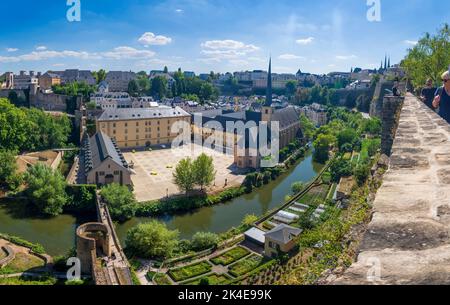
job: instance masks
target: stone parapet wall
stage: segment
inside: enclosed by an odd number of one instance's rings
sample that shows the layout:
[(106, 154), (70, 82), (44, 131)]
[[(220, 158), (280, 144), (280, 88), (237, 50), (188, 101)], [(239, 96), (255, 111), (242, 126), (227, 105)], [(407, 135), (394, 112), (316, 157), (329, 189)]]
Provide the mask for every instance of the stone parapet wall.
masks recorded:
[(339, 278), (329, 280), (335, 284), (448, 284), (450, 280), (450, 125), (411, 94), (407, 94), (400, 116), (397, 133), (392, 148), (389, 168), (384, 177), (373, 204), (373, 217), (360, 244), (356, 262)]
[(399, 120), (400, 113), (403, 105), (404, 99), (403, 97), (389, 96), (385, 96), (383, 100), (382, 110), (381, 114), (382, 124), (382, 135), (381, 148), (382, 154), (389, 156), (391, 155), (391, 149), (393, 144), (397, 129)]

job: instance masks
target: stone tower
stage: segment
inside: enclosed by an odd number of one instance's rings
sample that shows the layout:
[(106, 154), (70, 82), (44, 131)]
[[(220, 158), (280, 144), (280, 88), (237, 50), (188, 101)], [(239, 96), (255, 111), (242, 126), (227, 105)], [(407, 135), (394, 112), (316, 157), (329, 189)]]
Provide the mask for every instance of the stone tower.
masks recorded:
[(267, 80), (266, 99), (264, 105), (262, 106), (261, 115), (261, 121), (266, 122), (270, 122), (272, 118), (273, 111), (272, 104), (272, 82), (271, 63), (271, 59), (270, 57), (269, 64), (268, 76)]

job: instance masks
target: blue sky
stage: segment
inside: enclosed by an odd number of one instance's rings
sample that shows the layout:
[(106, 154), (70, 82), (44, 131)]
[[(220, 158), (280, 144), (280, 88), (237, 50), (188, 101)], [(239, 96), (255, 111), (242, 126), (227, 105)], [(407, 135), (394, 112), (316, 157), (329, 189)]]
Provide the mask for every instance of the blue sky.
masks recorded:
[(160, 69), (166, 64), (171, 71), (179, 67), (199, 73), (213, 71), (220, 72), (259, 69), (267, 69), (269, 55), (273, 57), (273, 70), (278, 73), (295, 72), (299, 69), (306, 72), (323, 73), (334, 71), (349, 71), (350, 67), (377, 68), (386, 52), (390, 55), (392, 64), (398, 62), (406, 55), (406, 50), (426, 32), (433, 32), (450, 18), (450, 1), (436, 0), (381, 0), (381, 22), (369, 22), (366, 17), (368, 7), (365, 0), (225, 0), (179, 0), (157, 1), (131, 0), (123, 1), (101, 0), (81, 0), (81, 22), (68, 22), (66, 0), (19, 0), (9, 2), (0, 12), (2, 23), (0, 31), (0, 72), (26, 70), (42, 71), (67, 69), (67, 68), (146, 71)]

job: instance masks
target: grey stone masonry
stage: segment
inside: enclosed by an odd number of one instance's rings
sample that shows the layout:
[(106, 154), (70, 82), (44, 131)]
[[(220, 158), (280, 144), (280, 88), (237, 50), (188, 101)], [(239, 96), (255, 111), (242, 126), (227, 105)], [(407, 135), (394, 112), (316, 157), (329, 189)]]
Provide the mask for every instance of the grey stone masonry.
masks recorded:
[(338, 279), (328, 279), (335, 284), (450, 284), (450, 126), (441, 118), (411, 94), (407, 94), (401, 112), (396, 136), (393, 144), (389, 168), (384, 177), (384, 181), (375, 198), (373, 216), (360, 244), (357, 259)]
[(384, 155), (391, 156), (391, 150), (397, 129), (398, 125), (400, 112), (404, 101), (404, 97), (392, 96), (384, 96), (382, 104), (382, 111), (381, 115), (382, 123), (382, 133), (381, 150)]

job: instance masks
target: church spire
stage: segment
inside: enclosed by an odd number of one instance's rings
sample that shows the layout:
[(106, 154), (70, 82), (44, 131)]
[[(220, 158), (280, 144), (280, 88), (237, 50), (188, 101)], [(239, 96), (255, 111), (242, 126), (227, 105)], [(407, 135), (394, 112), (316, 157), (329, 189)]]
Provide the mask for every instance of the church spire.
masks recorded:
[(265, 106), (271, 106), (272, 104), (272, 80), (271, 63), (271, 58), (270, 56), (269, 65), (268, 76), (267, 80), (267, 84), (266, 97)]
[(387, 54), (385, 56), (384, 67), (385, 71), (387, 68)]

